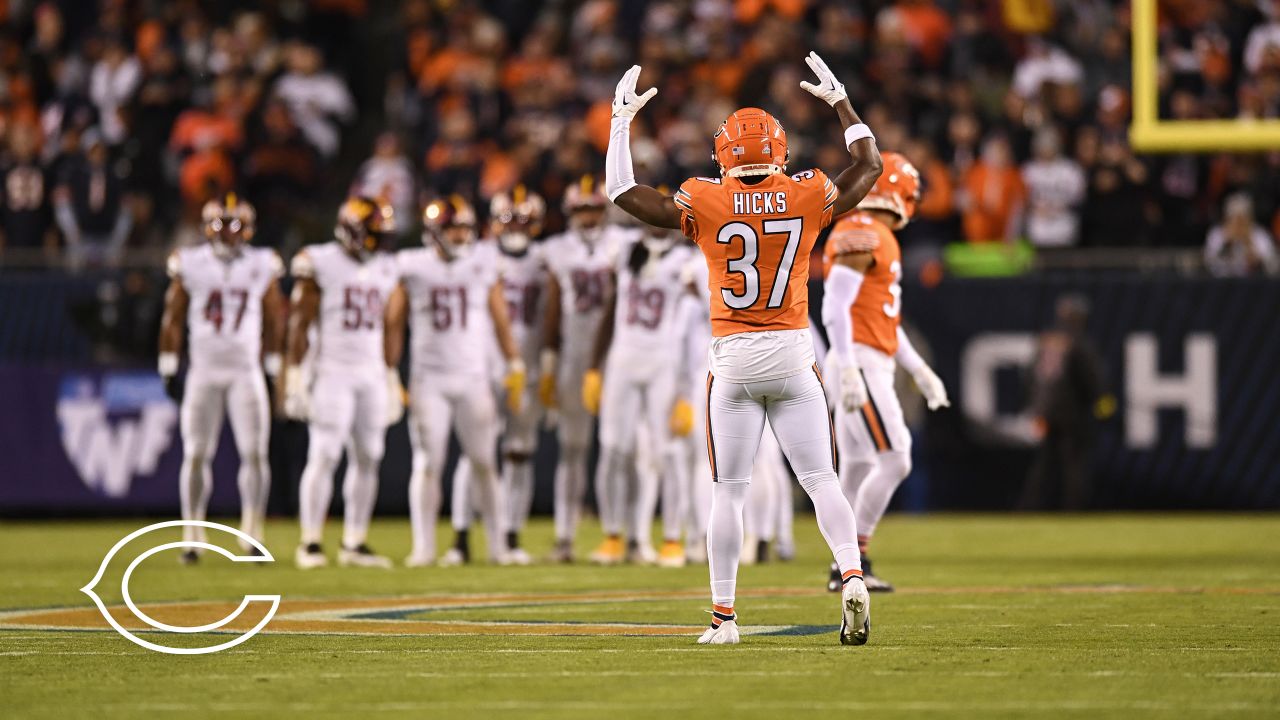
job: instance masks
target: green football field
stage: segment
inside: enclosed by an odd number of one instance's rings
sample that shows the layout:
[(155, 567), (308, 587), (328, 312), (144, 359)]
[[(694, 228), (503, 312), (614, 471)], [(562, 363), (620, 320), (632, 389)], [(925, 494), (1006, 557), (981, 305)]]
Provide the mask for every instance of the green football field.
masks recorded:
[[(144, 650), (111, 630), (82, 592), (111, 545), (146, 521), (1, 523), (0, 533), (0, 717), (213, 717), (618, 718), (963, 717), (1280, 717), (1280, 515), (1184, 515), (890, 517), (878, 535), (877, 570), (900, 585), (899, 593), (874, 596), (872, 642), (863, 648), (837, 644), (838, 601), (824, 590), (826, 552), (811, 518), (797, 518), (800, 559), (742, 569), (737, 606), (745, 636), (737, 647), (698, 647), (693, 642), (707, 621), (706, 569), (596, 568), (585, 565), (494, 568), (296, 571), (292, 566), (295, 524), (271, 523), (267, 540), (278, 562), (260, 567), (210, 557), (197, 567), (180, 567), (172, 550), (139, 564), (130, 586), (134, 599), (162, 621), (191, 625), (214, 621), (245, 594), (281, 594), (281, 608), (265, 631), (237, 647), (213, 655), (175, 656)], [(379, 521), (371, 543), (400, 560), (409, 547), (405, 520)], [(115, 607), (124, 566), (151, 544), (139, 542), (117, 555), (98, 590)], [(172, 644), (216, 644), (233, 635), (178, 639), (154, 631), (142, 637)], [(529, 530), (526, 545), (542, 553), (550, 544), (545, 521)], [(592, 526), (579, 539), (583, 555), (600, 536)], [(122, 606), (112, 616), (136, 624)]]

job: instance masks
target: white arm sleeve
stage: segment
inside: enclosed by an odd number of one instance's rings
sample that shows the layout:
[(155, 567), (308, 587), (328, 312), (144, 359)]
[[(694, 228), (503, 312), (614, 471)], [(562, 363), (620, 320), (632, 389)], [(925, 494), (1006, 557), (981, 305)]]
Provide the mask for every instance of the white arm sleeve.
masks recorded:
[(850, 311), (856, 299), (864, 278), (863, 274), (843, 265), (835, 264), (831, 269), (825, 282), (822, 309), (822, 319), (827, 332), (830, 350), (842, 364), (852, 359), (853, 325)]
[(926, 363), (913, 346), (903, 328), (899, 326), (897, 330), (898, 349), (894, 356), (898, 363), (910, 374), (914, 376), (920, 369), (926, 367)]
[(627, 190), (636, 185), (629, 145), (629, 118), (613, 117), (611, 121), (610, 137), (606, 157), (605, 191), (611, 202)]

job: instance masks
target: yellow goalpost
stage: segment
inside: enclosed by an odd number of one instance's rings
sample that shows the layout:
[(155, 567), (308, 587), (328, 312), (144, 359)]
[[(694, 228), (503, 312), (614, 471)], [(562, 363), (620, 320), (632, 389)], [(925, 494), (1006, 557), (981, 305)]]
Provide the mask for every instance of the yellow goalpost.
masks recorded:
[(1131, 145), (1137, 151), (1149, 153), (1200, 152), (1238, 152), (1280, 150), (1280, 120), (1209, 120), (1175, 121), (1161, 120), (1158, 115), (1157, 60), (1157, 0), (1132, 0), (1132, 64), (1133, 115), (1129, 134)]

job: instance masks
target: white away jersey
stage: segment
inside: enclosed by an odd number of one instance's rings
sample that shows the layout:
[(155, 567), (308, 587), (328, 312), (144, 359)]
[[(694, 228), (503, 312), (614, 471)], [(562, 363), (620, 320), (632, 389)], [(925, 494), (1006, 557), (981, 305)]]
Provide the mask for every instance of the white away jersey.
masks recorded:
[(352, 257), (340, 243), (333, 241), (308, 247), (298, 253), (292, 260), (291, 271), (296, 278), (309, 278), (317, 282), (321, 295), (314, 353), (318, 365), (337, 366), (354, 371), (367, 371), (371, 368), (381, 369), (384, 364), (383, 339), (385, 304), (397, 283), (396, 261), (391, 253), (377, 252), (362, 262)]
[(594, 242), (587, 242), (573, 229), (545, 240), (542, 251), (547, 267), (559, 284), (561, 296), (562, 353), (577, 358), (591, 355), (603, 312), (604, 304), (622, 245), (637, 232), (606, 224), (601, 230), (600, 235)]
[(411, 364), (415, 372), (487, 375), (494, 330), (488, 302), (492, 287), (499, 279), (497, 249), (492, 242), (478, 242), (460, 258), (446, 262), (435, 247), (421, 247), (401, 250), (396, 257), (399, 274), (408, 296), (411, 326)]
[(219, 258), (209, 243), (178, 249), (168, 259), (168, 275), (183, 284), (189, 298), (187, 324), (189, 335), (189, 354), (192, 367), (254, 368), (260, 364), (262, 330), (262, 300), (269, 287), (283, 275), (283, 264), (275, 250), (243, 246), (239, 255), (229, 260)]
[(617, 263), (618, 288), (612, 348), (630, 355), (664, 355), (678, 360), (681, 329), (681, 300), (688, 292), (686, 266), (695, 253), (694, 247), (682, 241), (656, 258), (651, 253), (638, 271), (632, 271), (632, 254), (647, 252), (643, 241), (637, 238), (624, 246)]
[[(542, 314), (546, 293), (547, 271), (543, 260), (541, 243), (534, 243), (524, 255), (516, 256), (498, 252), (498, 261), (513, 337), (528, 368), (533, 369), (537, 367), (537, 360), (542, 338)], [(500, 357), (501, 353), (497, 352), (495, 356)]]

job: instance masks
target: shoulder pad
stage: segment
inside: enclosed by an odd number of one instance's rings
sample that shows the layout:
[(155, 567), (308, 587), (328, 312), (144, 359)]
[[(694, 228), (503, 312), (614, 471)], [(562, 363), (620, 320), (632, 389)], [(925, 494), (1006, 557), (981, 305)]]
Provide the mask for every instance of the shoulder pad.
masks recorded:
[(292, 259), (290, 265), (290, 274), (299, 278), (315, 278), (315, 265), (309, 249), (302, 249)]
[(175, 248), (168, 256), (166, 263), (166, 272), (169, 277), (175, 279), (181, 279), (182, 272), (181, 251)]

